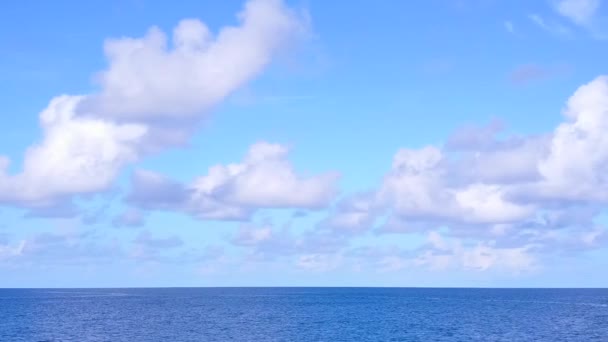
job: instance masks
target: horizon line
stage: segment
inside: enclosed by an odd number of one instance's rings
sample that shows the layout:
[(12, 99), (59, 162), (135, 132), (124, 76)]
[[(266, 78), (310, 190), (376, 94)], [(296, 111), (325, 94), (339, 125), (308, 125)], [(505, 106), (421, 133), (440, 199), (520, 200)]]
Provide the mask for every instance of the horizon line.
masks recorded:
[(499, 289), (520, 289), (524, 290), (526, 289), (535, 290), (533, 289), (543, 290), (560, 289), (569, 290), (573, 289), (608, 290), (608, 287), (585, 287), (581, 286), (573, 287), (492, 287), (452, 286), (366, 286), (297, 286), (293, 285), (281, 286), (246, 286), (147, 286), (127, 286), (123, 287), (119, 286), (105, 287), (0, 287), (0, 290), (35, 290), (58, 289), (74, 290), (81, 289), (89, 289), (93, 290), (98, 289), (200, 289), (269, 289), (292, 288), (296, 289), (300, 288), (331, 289), (339, 289), (343, 288), (358, 289)]

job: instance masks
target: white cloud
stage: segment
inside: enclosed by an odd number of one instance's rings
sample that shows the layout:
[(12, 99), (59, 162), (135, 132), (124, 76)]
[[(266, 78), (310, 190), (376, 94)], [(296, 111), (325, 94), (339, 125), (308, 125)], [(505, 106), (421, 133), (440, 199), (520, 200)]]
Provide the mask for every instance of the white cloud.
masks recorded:
[(592, 201), (608, 201), (608, 192), (601, 190), (608, 188), (608, 124), (608, 76), (602, 76), (579, 88), (569, 100), (565, 113), (568, 121), (561, 124), (555, 130), (550, 143), (550, 150), (547, 156), (538, 162), (538, 169), (543, 179), (540, 183), (529, 190), (546, 198)]
[(576, 24), (585, 26), (591, 24), (601, 4), (601, 0), (560, 0), (555, 2), (555, 8), (558, 13), (574, 22)]
[(124, 164), (137, 160), (137, 145), (146, 133), (146, 127), (138, 124), (117, 124), (93, 118), (84, 118), (76, 117), (74, 111), (75, 107), (82, 97), (62, 96), (52, 100), (48, 107), (41, 113), (40, 120), (44, 132), (42, 142), (31, 147), (25, 153), (22, 171), (15, 175), (7, 174), (8, 160), (0, 165), (0, 201), (25, 204), (33, 206), (40, 205), (48, 205), (60, 197), (78, 193), (89, 193), (103, 190), (108, 188)]
[(450, 184), (454, 175), (449, 167), (448, 162), (441, 151), (434, 147), (426, 147), (419, 150), (402, 149), (395, 155), (392, 169), (385, 178), (378, 193), (379, 200), (393, 209), (395, 214), (404, 219), (437, 220), (444, 220), (468, 223), (501, 223), (519, 220), (528, 216), (532, 213), (531, 208), (511, 202), (505, 198), (505, 188), (498, 184), (486, 184), (482, 182), (475, 181), (463, 184)]
[(558, 23), (550, 22), (546, 21), (544, 18), (536, 14), (532, 14), (528, 16), (531, 21), (539, 27), (544, 30), (552, 34), (567, 37), (571, 35), (572, 33), (570, 29)]
[(275, 52), (303, 28), (299, 18), (279, 0), (250, 0), (239, 15), (240, 26), (223, 28), (215, 37), (204, 23), (196, 19), (182, 20), (173, 31), (173, 38), (171, 47), (165, 34), (157, 28), (151, 28), (143, 38), (125, 38), (108, 40), (105, 44), (105, 52), (110, 64), (108, 69), (98, 75), (102, 89), (100, 94), (86, 99), (80, 110), (102, 113), (106, 116), (127, 120), (139, 121), (157, 118), (168, 118), (174, 120), (180, 117), (200, 116), (201, 112), (209, 109), (259, 73), (270, 61)]
[(284, 207), (317, 209), (328, 205), (336, 193), (336, 182), (338, 177), (337, 173), (329, 173), (308, 177), (297, 175), (287, 158), (288, 148), (282, 145), (262, 142), (251, 146), (243, 163), (239, 164), (217, 165), (210, 168), (208, 175), (200, 177), (193, 182), (194, 199), (204, 198), (218, 194), (227, 202), (239, 205), (257, 207)]
[(449, 216), (454, 207), (453, 198), (446, 190), (442, 177), (444, 171), (441, 164), (443, 157), (442, 152), (437, 148), (429, 146), (419, 150), (405, 149), (399, 150), (394, 157), (392, 169), (385, 178), (378, 194), (381, 201), (390, 204), (400, 213), (405, 215), (422, 216), (432, 215), (437, 216)]
[(517, 221), (530, 216), (533, 208), (529, 206), (521, 205), (511, 202), (505, 199), (505, 189), (499, 185), (491, 185), (476, 183), (454, 192), (455, 199), (462, 211), (462, 216), (469, 216), (464, 218), (464, 222), (487, 223), (500, 223)]

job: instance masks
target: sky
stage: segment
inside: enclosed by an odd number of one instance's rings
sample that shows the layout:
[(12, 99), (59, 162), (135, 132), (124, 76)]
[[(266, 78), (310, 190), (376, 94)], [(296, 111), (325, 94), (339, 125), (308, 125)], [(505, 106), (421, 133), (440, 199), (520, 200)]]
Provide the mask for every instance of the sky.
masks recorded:
[(0, 12), (0, 102), (0, 287), (301, 286), (548, 287), (608, 287), (608, 137), (608, 79), (605, 61), (608, 51), (608, 3), (601, 0), (493, 0), (365, 1), (277, 0), (180, 1), (118, 0), (81, 2), (64, 1), (4, 3)]

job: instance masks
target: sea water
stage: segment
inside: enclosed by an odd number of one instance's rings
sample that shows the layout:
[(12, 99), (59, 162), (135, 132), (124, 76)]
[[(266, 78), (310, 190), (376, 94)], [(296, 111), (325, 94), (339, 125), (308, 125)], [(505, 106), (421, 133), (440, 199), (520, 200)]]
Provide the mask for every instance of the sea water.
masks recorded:
[(0, 289), (0, 341), (72, 341), (77, 342), (100, 341), (404, 341), (608, 341), (608, 289), (436, 289), (402, 288), (156, 288), (152, 289)]

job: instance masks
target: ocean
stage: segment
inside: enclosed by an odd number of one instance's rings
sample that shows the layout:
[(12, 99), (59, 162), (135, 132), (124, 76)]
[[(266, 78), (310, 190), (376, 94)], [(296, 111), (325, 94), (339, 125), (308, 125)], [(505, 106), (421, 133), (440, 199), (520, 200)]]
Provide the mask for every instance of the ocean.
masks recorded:
[(147, 289), (0, 289), (0, 342), (25, 341), (31, 342), (145, 341), (441, 341), (608, 341), (608, 289), (471, 289), (395, 288), (153, 288)]

